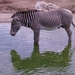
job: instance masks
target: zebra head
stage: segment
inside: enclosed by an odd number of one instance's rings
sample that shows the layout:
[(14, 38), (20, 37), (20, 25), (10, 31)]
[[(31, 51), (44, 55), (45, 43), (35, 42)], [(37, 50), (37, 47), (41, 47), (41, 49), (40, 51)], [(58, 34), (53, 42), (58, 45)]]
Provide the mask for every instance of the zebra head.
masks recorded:
[(17, 16), (13, 16), (10, 18), (13, 18), (11, 22), (11, 27), (10, 34), (13, 36), (15, 36), (16, 32), (17, 33), (21, 26), (21, 23), (18, 17)]

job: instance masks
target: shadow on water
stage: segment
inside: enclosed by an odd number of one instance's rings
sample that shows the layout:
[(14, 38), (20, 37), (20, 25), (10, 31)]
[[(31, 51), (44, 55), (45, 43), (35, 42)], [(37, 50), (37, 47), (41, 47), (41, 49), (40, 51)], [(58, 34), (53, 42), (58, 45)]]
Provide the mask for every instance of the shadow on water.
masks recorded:
[(13, 65), (16, 70), (17, 71), (21, 72), (21, 71), (26, 74), (27, 72), (28, 74), (31, 73), (38, 72), (38, 70), (48, 69), (50, 67), (58, 67), (56, 68), (64, 67), (68, 66), (71, 59), (70, 51), (69, 51), (71, 47), (71, 43), (68, 43), (68, 44), (61, 53), (50, 52), (40, 53), (39, 48), (39, 46), (34, 46), (33, 52), (32, 53), (30, 57), (29, 58), (21, 59), (20, 55), (15, 51), (17, 50), (11, 50), (11, 57)]

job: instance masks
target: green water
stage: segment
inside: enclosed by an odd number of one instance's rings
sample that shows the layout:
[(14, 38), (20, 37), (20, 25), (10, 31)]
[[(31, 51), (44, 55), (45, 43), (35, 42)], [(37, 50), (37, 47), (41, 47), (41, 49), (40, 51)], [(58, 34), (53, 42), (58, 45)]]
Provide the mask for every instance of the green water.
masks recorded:
[(74, 72), (75, 68), (75, 28), (73, 27), (71, 27), (72, 33), (73, 33), (72, 36), (72, 43), (67, 44), (69, 43), (67, 42), (68, 38), (67, 35), (65, 31), (65, 30), (61, 28), (57, 30), (51, 31), (46, 31), (42, 30), (40, 36), (39, 46), (37, 47), (33, 45), (33, 32), (32, 30), (28, 28), (22, 27), (21, 28), (16, 35), (17, 36), (12, 37), (10, 34), (10, 23), (0, 23), (0, 75), (75, 75), (75, 70)]

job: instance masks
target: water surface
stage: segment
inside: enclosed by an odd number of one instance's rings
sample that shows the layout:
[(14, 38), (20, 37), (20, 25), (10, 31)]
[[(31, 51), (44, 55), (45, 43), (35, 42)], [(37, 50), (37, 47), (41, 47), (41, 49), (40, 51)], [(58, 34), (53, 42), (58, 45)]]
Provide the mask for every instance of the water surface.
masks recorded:
[(64, 29), (62, 28), (61, 28), (57, 30), (52, 31), (48, 31), (42, 30), (40, 34), (40, 39), (38, 48), (37, 46), (36, 48), (33, 44), (33, 32), (32, 30), (28, 28), (22, 27), (21, 28), (18, 32), (15, 37), (12, 37), (10, 34), (10, 23), (0, 23), (0, 75), (75, 75), (75, 70), (74, 72), (75, 68), (75, 29), (72, 25), (71, 29), (73, 34), (72, 35), (72, 43), (70, 44), (69, 45), (67, 41), (68, 39), (67, 35)]

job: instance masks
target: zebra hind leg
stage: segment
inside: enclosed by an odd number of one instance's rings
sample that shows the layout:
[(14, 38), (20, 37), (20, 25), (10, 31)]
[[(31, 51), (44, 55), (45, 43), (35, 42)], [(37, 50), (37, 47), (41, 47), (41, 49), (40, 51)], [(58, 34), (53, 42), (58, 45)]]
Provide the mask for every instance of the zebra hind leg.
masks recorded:
[(64, 27), (68, 35), (68, 43), (71, 43), (71, 39), (72, 33), (69, 26), (68, 28)]

